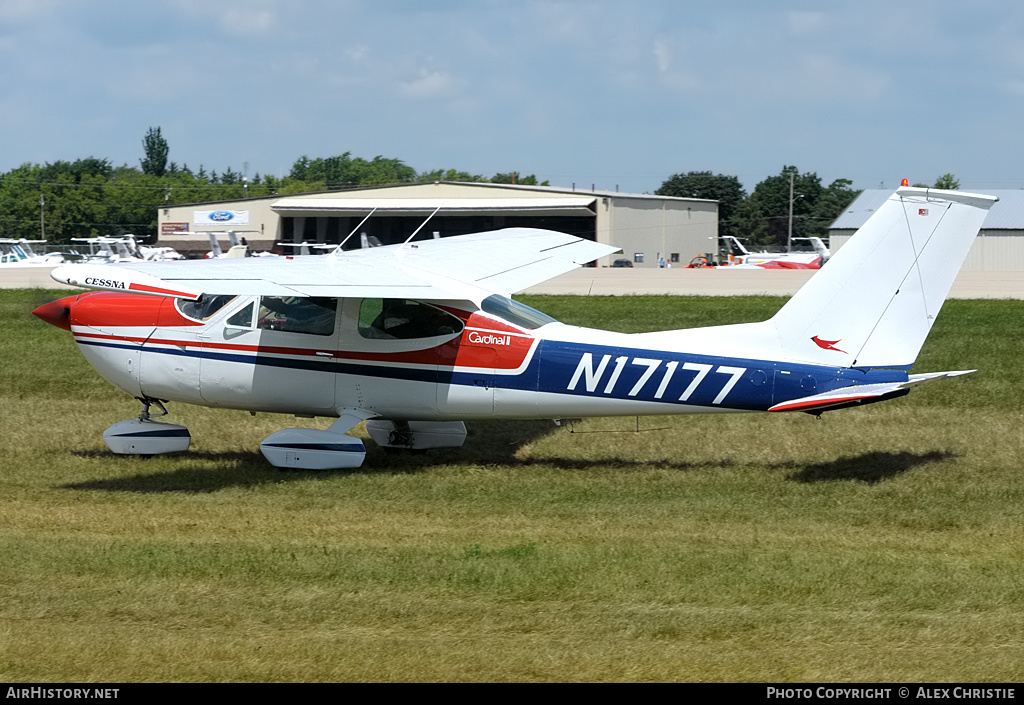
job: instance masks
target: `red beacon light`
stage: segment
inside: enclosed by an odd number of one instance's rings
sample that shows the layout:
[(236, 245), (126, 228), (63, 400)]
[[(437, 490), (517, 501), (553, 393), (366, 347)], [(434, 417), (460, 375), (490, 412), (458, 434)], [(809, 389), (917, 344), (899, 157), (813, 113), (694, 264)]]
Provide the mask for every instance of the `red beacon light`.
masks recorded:
[(901, 185), (902, 187), (906, 187), (909, 186), (909, 180), (905, 178), (903, 180), (902, 178)]

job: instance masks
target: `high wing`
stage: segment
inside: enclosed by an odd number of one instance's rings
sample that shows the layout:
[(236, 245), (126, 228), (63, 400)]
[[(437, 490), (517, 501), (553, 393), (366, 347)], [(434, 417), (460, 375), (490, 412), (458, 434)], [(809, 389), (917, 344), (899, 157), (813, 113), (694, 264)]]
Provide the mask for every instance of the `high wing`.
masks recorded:
[(908, 393), (910, 388), (934, 380), (968, 374), (976, 370), (967, 370), (911, 375), (906, 382), (897, 382), (850, 386), (815, 395), (795, 399), (772, 406), (768, 412), (801, 411), (816, 413), (891, 399)]
[(322, 255), (230, 260), (231, 259), (62, 266), (50, 273), (55, 281), (88, 288), (190, 298), (203, 294), (434, 299), (479, 301), (496, 292), (508, 296), (620, 249), (555, 231), (525, 228), (509, 229)]

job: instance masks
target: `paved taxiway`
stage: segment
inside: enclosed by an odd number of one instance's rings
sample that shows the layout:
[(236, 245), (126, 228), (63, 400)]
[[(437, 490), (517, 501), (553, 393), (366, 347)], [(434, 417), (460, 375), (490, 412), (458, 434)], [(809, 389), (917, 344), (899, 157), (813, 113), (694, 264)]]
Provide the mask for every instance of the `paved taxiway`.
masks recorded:
[[(582, 267), (525, 291), (531, 294), (582, 295), (626, 295), (630, 294), (723, 296), (730, 295), (792, 295), (814, 274), (815, 270), (773, 270), (657, 268), (592, 268)], [(951, 298), (975, 299), (994, 298), (1024, 299), (1024, 272), (961, 272), (950, 293)], [(81, 290), (54, 282), (49, 276), (50, 267), (10, 267), (0, 269), (0, 288), (35, 288)]]

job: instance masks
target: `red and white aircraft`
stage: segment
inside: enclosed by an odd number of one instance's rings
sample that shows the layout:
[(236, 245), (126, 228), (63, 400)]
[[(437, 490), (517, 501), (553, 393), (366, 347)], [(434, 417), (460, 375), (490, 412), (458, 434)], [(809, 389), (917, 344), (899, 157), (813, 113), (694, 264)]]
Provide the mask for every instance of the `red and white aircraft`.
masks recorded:
[(719, 267), (741, 268), (748, 269), (818, 269), (830, 258), (830, 252), (819, 237), (793, 237), (792, 241), (809, 241), (814, 251), (770, 252), (766, 251), (750, 253), (739, 239), (733, 236), (726, 235), (722, 237), (734, 252), (730, 257), (730, 264), (722, 263)]
[(371, 438), (381, 446), (412, 449), (460, 446), (466, 437), (463, 420), (549, 418), (718, 412), (820, 412), (895, 398), (922, 383), (967, 372), (910, 374), (910, 369), (995, 197), (901, 187), (830, 261), (769, 321), (632, 335), (565, 325), (508, 297), (516, 292), (617, 250), (611, 247), (549, 230), (513, 229), (316, 256), (105, 265), (75, 264), (53, 270), (56, 281), (99, 290), (55, 300), (33, 312), (45, 321), (70, 331), (83, 354), (103, 377), (144, 404), (140, 417), (109, 427), (103, 436), (114, 453), (149, 454), (187, 450), (191, 436), (184, 426), (151, 420), (149, 410), (168, 401), (338, 419), (326, 430), (292, 428), (276, 432), (260, 443), (262, 452), (274, 466), (316, 469), (360, 466), (366, 452), (362, 441), (346, 433), (364, 420)]

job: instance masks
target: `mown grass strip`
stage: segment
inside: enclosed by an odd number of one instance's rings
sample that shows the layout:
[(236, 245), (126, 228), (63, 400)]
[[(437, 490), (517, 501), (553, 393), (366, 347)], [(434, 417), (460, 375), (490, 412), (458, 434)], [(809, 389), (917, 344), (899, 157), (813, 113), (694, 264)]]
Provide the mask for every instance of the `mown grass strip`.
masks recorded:
[[(171, 405), (173, 418), (193, 429), (194, 452), (145, 460), (111, 456), (99, 436), (108, 424), (136, 414), (138, 405), (92, 373), (66, 334), (30, 317), (29, 310), (57, 292), (0, 292), (3, 443), (0, 452), (0, 679), (11, 681), (645, 681), (1013, 681), (1021, 678), (1024, 653), (1024, 492), (1021, 481), (1023, 382), (1016, 354), (1024, 303), (1003, 301), (949, 301), (921, 355), (919, 370), (978, 369), (977, 374), (924, 387), (894, 402), (824, 415), (738, 415), (643, 419), (638, 434), (635, 420), (587, 420), (571, 433), (545, 422), (473, 424), (466, 447), (417, 456), (387, 456), (371, 447), (364, 469), (333, 473), (287, 473), (270, 468), (256, 449), (261, 439), (294, 419)], [(774, 298), (530, 297), (528, 303), (571, 323), (628, 331), (764, 319), (783, 303)]]

